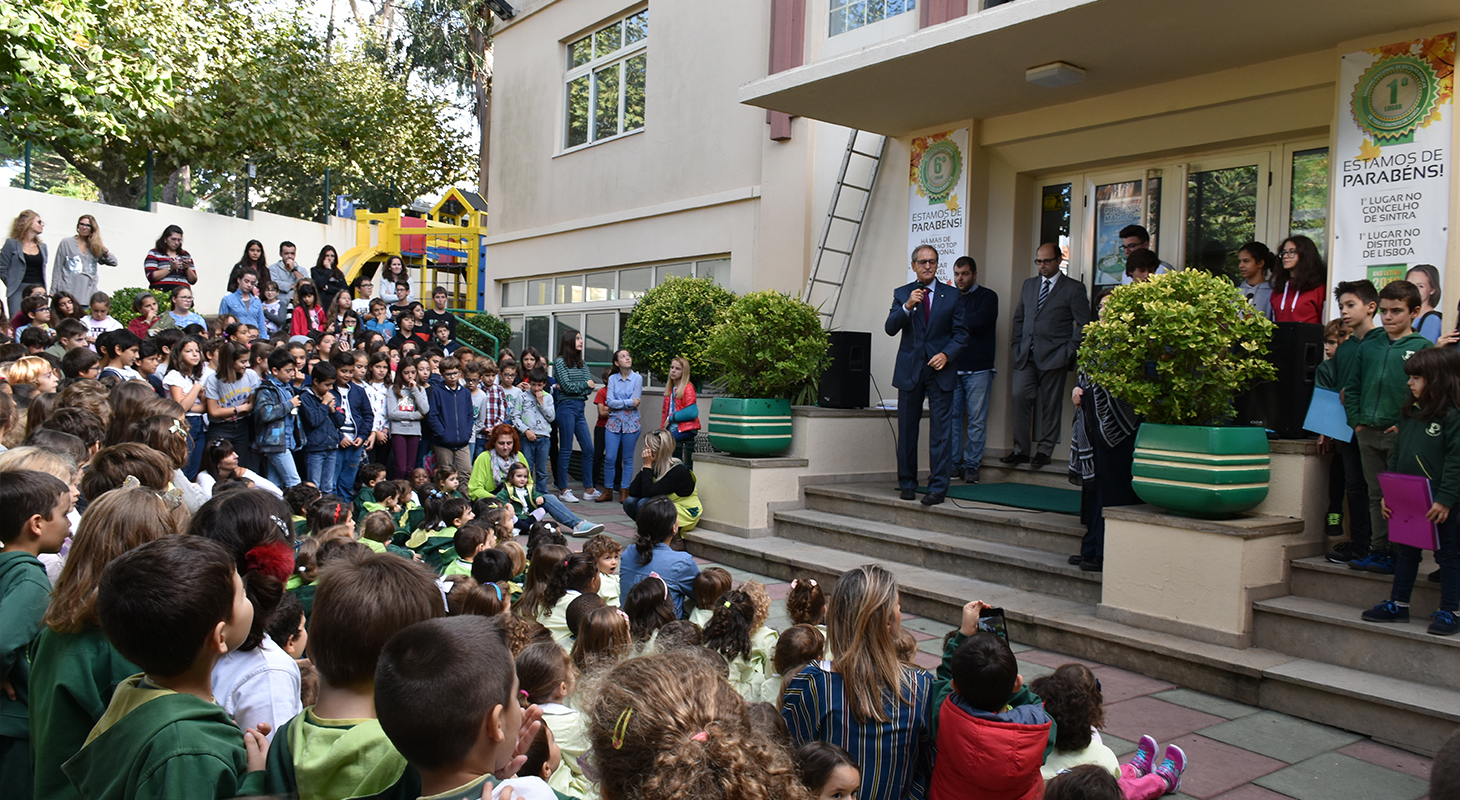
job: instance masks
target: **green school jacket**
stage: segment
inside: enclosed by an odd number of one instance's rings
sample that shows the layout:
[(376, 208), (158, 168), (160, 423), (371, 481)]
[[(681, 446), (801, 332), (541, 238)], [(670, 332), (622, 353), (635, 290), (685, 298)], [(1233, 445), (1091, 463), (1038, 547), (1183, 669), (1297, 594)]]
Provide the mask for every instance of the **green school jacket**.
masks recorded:
[(221, 707), (194, 696), (164, 689), (142, 688), (140, 673), (125, 680), (117, 689), (107, 710), (80, 751), (61, 768), (82, 796), (91, 800), (128, 800), (226, 798), (262, 793), (263, 772), (246, 773), (246, 757), (243, 733)]
[(286, 723), (275, 733), (267, 756), (263, 782), (265, 793), (282, 797), (297, 797), (301, 800), (346, 800), (352, 798), (378, 798), (382, 800), (414, 800), (420, 795), (421, 783), (419, 774), (411, 768), (385, 735), (377, 720), (325, 720), (315, 717), (312, 706)]
[(366, 504), (376, 504), (377, 500), (374, 492), (373, 487), (366, 486), (361, 488), (356, 494), (353, 503), (354, 519), (358, 525), (369, 510)]
[(1378, 329), (1380, 336), (1367, 336), (1359, 347), (1355, 367), (1344, 386), (1344, 404), (1350, 427), (1360, 426), (1386, 428), (1398, 423), (1404, 407), (1409, 405), (1412, 396), (1407, 386), (1407, 377), (1403, 370), (1403, 363), (1414, 353), (1433, 346), (1429, 340), (1417, 333), (1409, 333), (1392, 342), (1382, 329)]
[(32, 758), (35, 769), (35, 797), (50, 800), (80, 800), (80, 795), (62, 771), (62, 765), (80, 751), (87, 736), (104, 714), (117, 688), (126, 678), (139, 672), (139, 668), (116, 652), (98, 627), (93, 626), (77, 633), (60, 633), (50, 628), (43, 629), (34, 646), (30, 679), (32, 690), (30, 713)]
[(1361, 339), (1354, 336), (1349, 336), (1338, 346), (1332, 359), (1334, 385), (1322, 387), (1332, 389), (1336, 391), (1343, 389), (1352, 375), (1357, 363), (1358, 351), (1363, 341), (1376, 337), (1388, 338), (1382, 327), (1375, 326)]
[(0, 552), (0, 676), (9, 681), (16, 691), (17, 699), (11, 702), (4, 693), (0, 693), (0, 736), (21, 739), (29, 738), (29, 676), (31, 667), (29, 649), (43, 627), (43, 618), (48, 606), (51, 587), (43, 565), (34, 555), (17, 550)]
[[(951, 663), (954, 654), (960, 645), (969, 638), (956, 630), (946, 645), (942, 660), (936, 672), (931, 688), (932, 709), (930, 731), (933, 741), (937, 742), (937, 729), (940, 719), (940, 712), (946, 698), (954, 691)], [(1014, 706), (1043, 703), (1042, 699), (1031, 690), (1026, 682), (1008, 701), (1007, 706)], [(1057, 735), (1057, 723), (1052, 719), (1045, 754), (1046, 759), (1053, 750)]]
[(1436, 420), (1426, 421), (1416, 416), (1408, 417), (1400, 421), (1388, 465), (1390, 471), (1423, 476), (1430, 478), (1433, 501), (1453, 508), (1460, 499), (1460, 412), (1453, 407)]

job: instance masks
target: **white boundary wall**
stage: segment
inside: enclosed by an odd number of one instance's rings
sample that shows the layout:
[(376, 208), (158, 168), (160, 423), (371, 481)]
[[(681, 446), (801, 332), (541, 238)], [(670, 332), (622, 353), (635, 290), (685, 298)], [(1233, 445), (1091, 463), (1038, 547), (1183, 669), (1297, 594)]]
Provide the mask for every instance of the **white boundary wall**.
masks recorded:
[[(245, 243), (254, 238), (263, 242), (268, 263), (277, 260), (278, 244), (286, 239), (297, 244), (299, 261), (307, 268), (312, 266), (323, 245), (332, 243), (341, 254), (355, 245), (355, 220), (331, 216), (329, 225), (255, 211), (249, 220), (157, 203), (152, 212), (103, 204), (0, 185), (0, 214), (4, 227), (0, 236), (8, 234), (10, 223), (23, 209), (35, 210), (47, 224), (43, 237), (54, 259), (56, 244), (75, 233), (75, 221), (83, 214), (91, 214), (97, 219), (105, 245), (118, 257), (119, 267), (99, 267), (99, 290), (110, 292), (127, 287), (146, 287), (143, 261), (166, 225), (175, 224), (184, 230), (184, 248), (191, 253), (199, 269), (195, 295), (198, 312), (206, 316), (216, 314), (225, 291), (229, 271), (242, 255)], [(52, 263), (45, 264), (48, 285)]]

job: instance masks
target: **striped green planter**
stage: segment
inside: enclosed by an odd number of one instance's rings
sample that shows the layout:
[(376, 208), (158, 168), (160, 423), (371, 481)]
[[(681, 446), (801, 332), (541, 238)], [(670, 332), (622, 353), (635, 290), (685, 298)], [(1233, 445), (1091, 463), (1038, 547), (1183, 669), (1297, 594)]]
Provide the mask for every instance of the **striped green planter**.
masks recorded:
[(1186, 426), (1144, 423), (1137, 433), (1133, 469), (1133, 487), (1136, 494), (1147, 503), (1180, 515), (1215, 519), (1232, 517), (1256, 507), (1267, 497), (1270, 472), (1269, 446), (1265, 431), (1255, 427), (1220, 427)]
[(792, 441), (792, 427), (791, 404), (788, 399), (750, 399), (717, 397), (712, 400), (708, 426), (710, 444), (718, 450), (736, 455), (757, 456), (776, 455), (788, 449)]

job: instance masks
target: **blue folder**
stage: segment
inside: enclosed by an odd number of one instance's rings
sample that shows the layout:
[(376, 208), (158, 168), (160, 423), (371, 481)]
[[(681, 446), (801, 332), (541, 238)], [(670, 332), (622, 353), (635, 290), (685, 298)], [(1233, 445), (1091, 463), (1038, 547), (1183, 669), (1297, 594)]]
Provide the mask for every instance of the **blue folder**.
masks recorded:
[(1303, 427), (1305, 430), (1345, 442), (1351, 442), (1353, 438), (1353, 429), (1348, 425), (1345, 411), (1339, 393), (1331, 390), (1315, 387)]

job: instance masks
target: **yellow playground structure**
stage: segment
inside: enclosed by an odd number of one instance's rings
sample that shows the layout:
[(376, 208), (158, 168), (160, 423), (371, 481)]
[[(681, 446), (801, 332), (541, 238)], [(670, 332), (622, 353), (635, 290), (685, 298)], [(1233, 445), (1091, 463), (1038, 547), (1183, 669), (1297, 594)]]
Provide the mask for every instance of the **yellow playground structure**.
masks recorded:
[(487, 285), (482, 269), (487, 220), (486, 201), (477, 194), (452, 187), (436, 205), (422, 216), (411, 216), (401, 208), (391, 208), (383, 213), (356, 211), (356, 245), (341, 255), (341, 269), (351, 283), (360, 274), (374, 275), (389, 256), (400, 255), (414, 275), (412, 282), (413, 295), (429, 305), (429, 297), (436, 286), (445, 286), (450, 294), (449, 307), (471, 311), (485, 309)]

